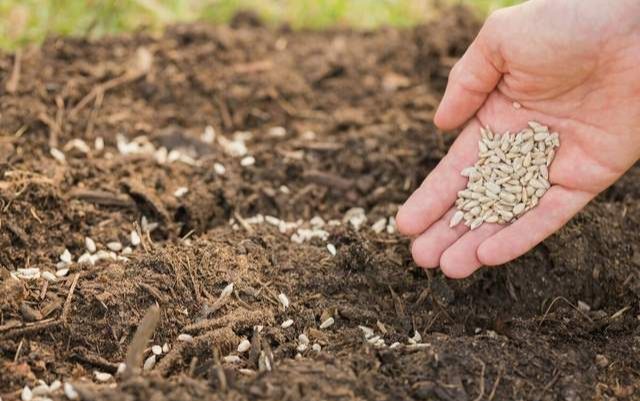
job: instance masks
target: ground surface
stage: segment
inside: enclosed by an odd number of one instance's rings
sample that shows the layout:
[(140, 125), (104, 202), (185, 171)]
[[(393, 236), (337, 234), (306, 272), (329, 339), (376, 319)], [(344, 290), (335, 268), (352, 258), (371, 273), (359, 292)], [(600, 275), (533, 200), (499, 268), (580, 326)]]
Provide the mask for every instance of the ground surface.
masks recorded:
[[(370, 228), (379, 220), (394, 215), (397, 207), (444, 154), (453, 137), (439, 137), (431, 120), (450, 67), (472, 39), (478, 24), (458, 9), (432, 25), (404, 31), (297, 33), (261, 28), (250, 18), (237, 18), (231, 27), (177, 26), (158, 39), (140, 36), (96, 41), (50, 40), (40, 49), (24, 52), (17, 86), (6, 86), (14, 69), (14, 57), (0, 57), (0, 396), (4, 401), (18, 399), (24, 386), (59, 379), (73, 384), (84, 400), (327, 399), (540, 400), (639, 399), (640, 294), (640, 168), (636, 167), (557, 234), (520, 259), (500, 269), (485, 270), (464, 281), (447, 281), (437, 272), (424, 273), (411, 263), (407, 241), (382, 224), (380, 234)], [(113, 240), (129, 246), (131, 229), (141, 231), (142, 243), (123, 259), (69, 265), (70, 272), (56, 281), (13, 279), (9, 272), (28, 267), (54, 273), (66, 247), (75, 260), (85, 252), (84, 236), (91, 236), (102, 250)], [(147, 359), (153, 344), (169, 347), (143, 376), (124, 374), (100, 384), (93, 372), (114, 373), (127, 356)], [(351, 207), (363, 207), (368, 219), (358, 231), (349, 222), (321, 227), (317, 218), (310, 232), (329, 237), (293, 242), (314, 217), (341, 221)], [(157, 303), (161, 318), (148, 343), (132, 347), (132, 338), (147, 310)], [(252, 340), (252, 348), (236, 362), (220, 360), (235, 351), (242, 337)], [(367, 341), (358, 325), (371, 327), (387, 346)], [(303, 225), (255, 224), (260, 214)], [(231, 156), (241, 150), (235, 131), (245, 131), (247, 155)], [(162, 146), (182, 160), (162, 163)], [(92, 149), (68, 147), (72, 138), (82, 138)], [(208, 125), (218, 134), (211, 144), (201, 137)], [(307, 350), (297, 351), (301, 332), (311, 340)], [(408, 345), (415, 329), (422, 335), (421, 346)], [(66, 163), (52, 158), (50, 148), (62, 149)], [(219, 300), (223, 288), (234, 282), (234, 294)], [(128, 142), (139, 136), (143, 151), (136, 153)], [(284, 310), (277, 298), (286, 293), (291, 305)], [(104, 138), (104, 151), (93, 148), (96, 137)], [(193, 335), (194, 342), (178, 342), (180, 333)], [(319, 325), (333, 316), (334, 325), (320, 330)], [(338, 249), (335, 257), (327, 250), (328, 242)], [(180, 197), (174, 192), (182, 186), (189, 190)], [(49, 397), (65, 398), (59, 389)], [(151, 221), (158, 227), (147, 233)], [(280, 327), (289, 318), (293, 326)]]

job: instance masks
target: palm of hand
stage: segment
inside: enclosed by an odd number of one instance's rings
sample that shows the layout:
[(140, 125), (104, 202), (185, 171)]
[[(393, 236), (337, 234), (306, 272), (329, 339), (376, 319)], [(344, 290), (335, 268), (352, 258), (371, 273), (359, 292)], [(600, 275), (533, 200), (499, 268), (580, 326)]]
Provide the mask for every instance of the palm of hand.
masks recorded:
[[(452, 72), (447, 92), (435, 120), (442, 128), (453, 128), (475, 114), (445, 157), (401, 209), (397, 217), (399, 229), (406, 234), (416, 236), (412, 244), (412, 254), (419, 265), (430, 268), (440, 266), (446, 275), (459, 278), (468, 276), (480, 266), (502, 264), (523, 254), (562, 226), (595, 196), (610, 185), (640, 158), (640, 134), (632, 130), (640, 126), (640, 82), (634, 69), (640, 54), (638, 33), (611, 46), (601, 46), (587, 41), (561, 54), (543, 54), (548, 47), (539, 43), (529, 47), (535, 54), (528, 54), (519, 47), (501, 46), (499, 61), (485, 66), (485, 71), (474, 70), (473, 60), (460, 63)], [(452, 229), (448, 226), (457, 192), (466, 185), (466, 179), (459, 174), (463, 168), (475, 163), (481, 126), (490, 126), (495, 132), (518, 131), (533, 119), (560, 133), (561, 144), (550, 170), (551, 188), (536, 207), (511, 225), (485, 224), (473, 232), (461, 225)], [(469, 53), (469, 57), (478, 56), (475, 52), (492, 52), (477, 45)], [(553, 37), (555, 49), (563, 46), (562, 38)], [(520, 109), (513, 108), (514, 100), (525, 106)]]

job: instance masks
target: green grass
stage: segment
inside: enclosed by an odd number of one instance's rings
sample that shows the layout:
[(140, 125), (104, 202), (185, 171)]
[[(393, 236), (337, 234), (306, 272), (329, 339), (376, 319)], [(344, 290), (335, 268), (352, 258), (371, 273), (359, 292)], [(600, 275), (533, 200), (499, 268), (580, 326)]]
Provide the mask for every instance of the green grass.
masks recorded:
[[(319, 29), (336, 25), (345, 25), (361, 28), (372, 28), (380, 25), (409, 26), (425, 20), (433, 14), (433, 0), (0, 0), (0, 48), (11, 50), (29, 43), (38, 43), (49, 33), (92, 37), (128, 31), (142, 27), (155, 30), (171, 22), (201, 20), (215, 22), (225, 22), (239, 9), (254, 9), (268, 22), (287, 22), (297, 28)], [(472, 5), (479, 13), (486, 14), (492, 9), (516, 3), (520, 0), (457, 0)], [(456, 0), (444, 0), (452, 3)]]

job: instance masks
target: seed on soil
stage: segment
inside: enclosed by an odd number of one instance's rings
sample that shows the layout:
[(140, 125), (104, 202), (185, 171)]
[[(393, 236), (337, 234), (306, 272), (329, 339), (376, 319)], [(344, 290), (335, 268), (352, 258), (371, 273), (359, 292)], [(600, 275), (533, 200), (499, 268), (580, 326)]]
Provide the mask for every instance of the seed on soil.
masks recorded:
[(121, 251), (123, 247), (121, 242), (116, 241), (111, 242), (107, 243), (107, 248), (111, 250), (112, 251), (117, 252)]
[(255, 159), (253, 156), (247, 156), (240, 160), (240, 162), (241, 166), (246, 167), (254, 165), (256, 160)]
[(58, 277), (64, 277), (69, 273), (69, 269), (68, 268), (64, 268), (56, 271), (55, 275)]
[(382, 233), (382, 231), (384, 231), (387, 225), (387, 220), (386, 218), (382, 218), (378, 220), (371, 226), (371, 227), (374, 232), (380, 234), (378, 233)]
[(422, 341), (422, 337), (418, 331), (414, 331), (414, 335), (410, 338), (408, 340), (409, 343), (412, 344), (416, 344), (421, 342)]
[(237, 363), (241, 362), (241, 358), (239, 356), (235, 355), (228, 355), (223, 358), (223, 360), (224, 362), (229, 363)]
[(234, 283), (231, 283), (226, 286), (225, 286), (220, 295), (220, 298), (223, 298), (228, 296), (232, 294), (234, 289)]
[(130, 241), (131, 245), (135, 247), (141, 244), (141, 238), (140, 236), (136, 230), (132, 230), (130, 234)]
[(288, 298), (284, 293), (280, 293), (278, 296), (278, 299), (284, 308), (285, 309), (289, 307), (290, 303)]
[(458, 198), (455, 203), (457, 209), (449, 223), (451, 229), (462, 222), (473, 231), (485, 223), (511, 223), (536, 206), (539, 200), (550, 187), (548, 167), (559, 144), (558, 133), (550, 134), (548, 127), (535, 122), (530, 122), (529, 127), (515, 134), (507, 132), (501, 135), (493, 133), (488, 127), (480, 129), (482, 138), (479, 142), (479, 159), (474, 166), (466, 167), (461, 171), (461, 175), (469, 178), (466, 188), (458, 192)]
[(96, 245), (93, 239), (89, 237), (85, 237), (85, 246), (86, 250), (90, 253), (95, 253), (97, 249)]
[(302, 333), (298, 336), (298, 340), (299, 344), (302, 344), (307, 345), (310, 343), (309, 338), (305, 335), (307, 334)]
[(177, 340), (181, 342), (185, 342), (190, 343), (194, 341), (194, 339), (191, 335), (183, 333), (177, 337)]
[(164, 343), (162, 347), (162, 352), (164, 353), (168, 353), (170, 351), (170, 347), (168, 343)]
[(64, 383), (63, 388), (65, 395), (69, 400), (75, 400), (79, 398), (79, 394), (78, 393), (73, 386), (69, 383)]
[(144, 371), (148, 371), (152, 369), (155, 365), (156, 364), (157, 356), (154, 354), (150, 356), (144, 361), (143, 368)]
[(243, 353), (247, 351), (251, 348), (251, 343), (249, 340), (245, 339), (243, 339), (239, 344), (237, 348), (237, 350), (239, 353)]
[(60, 261), (62, 261), (64, 263), (69, 264), (72, 262), (72, 258), (71, 254), (68, 249), (65, 249), (63, 253), (60, 256)]
[(219, 175), (224, 175), (226, 171), (226, 169), (224, 165), (220, 163), (214, 163), (213, 168), (214, 168), (214, 172)]
[(58, 390), (62, 387), (62, 384), (60, 380), (54, 380), (49, 386), (49, 392), (54, 392)]
[(95, 379), (99, 382), (106, 382), (112, 379), (112, 375), (109, 373), (97, 371), (94, 372)]
[(61, 163), (65, 163), (66, 162), (66, 158), (64, 153), (58, 149), (53, 147), (50, 149), (50, 153), (52, 157), (56, 160)]
[(211, 126), (206, 126), (202, 135), (201, 136), (201, 140), (206, 143), (208, 144), (212, 144), (215, 140), (216, 134), (215, 129)]
[(162, 348), (162, 347), (158, 345), (153, 345), (151, 349), (153, 354), (157, 355), (161, 355), (163, 353)]
[(312, 350), (316, 352), (321, 352), (322, 348), (320, 344), (316, 343), (314, 343), (312, 347)]
[(333, 317), (330, 317), (321, 323), (320, 328), (321, 329), (326, 329), (332, 326), (335, 322), (335, 321)]
[(122, 363), (119, 363), (117, 368), (116, 375), (121, 375), (125, 372), (127, 367), (125, 363), (124, 362), (120, 362)]
[(326, 245), (329, 252), (332, 256), (336, 256), (337, 252), (336, 246), (330, 243)]
[(104, 140), (102, 137), (96, 137), (95, 141), (94, 142), (94, 147), (97, 152), (100, 152), (105, 149), (103, 148), (105, 147)]
[(24, 401), (31, 401), (33, 397), (32, 391), (31, 390), (28, 386), (24, 386), (21, 392), (21, 400)]
[(292, 319), (289, 319), (282, 322), (281, 327), (284, 328), (288, 328), (292, 326), (294, 322)]
[(396, 342), (392, 343), (389, 347), (389, 349), (394, 349), (400, 347), (402, 344), (398, 342)]
[(374, 336), (374, 330), (368, 327), (359, 325), (358, 327), (363, 333), (366, 339), (367, 339)]

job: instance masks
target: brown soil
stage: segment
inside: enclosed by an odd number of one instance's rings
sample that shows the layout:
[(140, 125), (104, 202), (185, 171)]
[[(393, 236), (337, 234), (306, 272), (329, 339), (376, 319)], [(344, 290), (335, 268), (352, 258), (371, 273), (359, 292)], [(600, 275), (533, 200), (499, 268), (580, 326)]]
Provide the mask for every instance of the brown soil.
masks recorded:
[[(231, 27), (178, 26), (158, 38), (141, 35), (97, 40), (50, 39), (41, 49), (25, 51), (16, 93), (4, 89), (15, 64), (10, 54), (0, 58), (0, 398), (18, 400), (23, 385), (35, 386), (38, 379), (71, 381), (85, 400), (352, 400), (589, 400), (640, 399), (640, 276), (640, 167), (636, 167), (555, 235), (507, 267), (483, 270), (465, 281), (449, 281), (439, 273), (421, 271), (411, 261), (407, 241), (396, 234), (375, 233), (367, 227), (380, 218), (390, 216), (444, 154), (453, 137), (439, 135), (431, 121), (449, 69), (471, 41), (479, 25), (464, 10), (455, 9), (435, 23), (412, 30), (297, 32), (262, 27), (254, 18), (237, 18)], [(100, 246), (117, 239), (125, 243), (143, 215), (160, 224), (126, 260), (73, 267), (66, 278), (47, 284), (45, 280), (15, 281), (8, 272), (30, 266), (54, 272), (59, 255), (67, 247), (76, 258), (84, 251), (84, 236), (92, 236)], [(369, 221), (359, 232), (346, 225), (327, 229), (339, 253), (333, 258), (319, 238), (299, 246), (269, 224), (233, 227), (228, 221), (235, 216), (273, 215), (288, 221), (320, 217), (340, 220), (349, 208), (363, 206)], [(93, 371), (116, 372), (146, 311), (157, 303), (161, 319), (148, 345), (168, 343), (172, 347), (148, 374), (124, 376), (105, 384), (94, 383)], [(118, 132), (130, 139), (145, 134), (155, 146), (191, 148), (200, 166), (177, 163), (159, 165), (149, 156), (120, 155), (115, 146)], [(207, 124), (229, 139), (235, 130), (252, 131), (248, 146), (257, 163), (243, 168), (237, 159), (198, 139)], [(92, 146), (96, 136), (105, 138), (105, 152), (68, 152), (66, 165), (51, 158), (50, 147), (62, 148), (71, 138), (82, 138)], [(375, 348), (365, 340), (357, 325), (372, 327), (388, 344), (403, 343), (418, 329), (426, 348)], [(252, 339), (253, 348), (236, 363), (220, 362), (220, 358), (233, 352), (242, 336)], [(149, 70), (133, 70), (136, 51), (142, 47), (154, 54)], [(323, 347), (319, 353), (309, 348), (296, 357), (299, 333)], [(233, 281), (234, 295), (216, 303), (223, 288)], [(286, 127), (286, 138), (267, 135), (273, 126)], [(282, 291), (292, 304), (285, 312), (276, 300)], [(193, 334), (194, 343), (177, 343), (179, 333)], [(335, 325), (320, 331), (319, 324), (331, 315)], [(215, 161), (227, 166), (223, 177), (214, 173)], [(180, 185), (190, 189), (182, 199), (172, 194)], [(264, 356), (273, 359), (273, 370), (264, 369)], [(279, 323), (293, 318), (293, 326), (284, 330)], [(149, 348), (131, 351), (146, 358)], [(65, 399), (60, 390), (52, 398)]]

